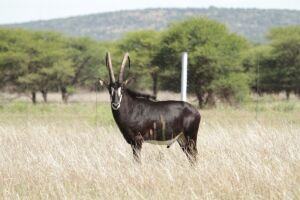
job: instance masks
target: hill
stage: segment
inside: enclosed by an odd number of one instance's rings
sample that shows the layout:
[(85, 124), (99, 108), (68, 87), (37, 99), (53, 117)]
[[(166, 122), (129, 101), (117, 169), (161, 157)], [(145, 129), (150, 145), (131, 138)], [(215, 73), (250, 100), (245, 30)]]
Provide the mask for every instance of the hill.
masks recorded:
[(38, 21), (16, 24), (4, 25), (11, 27), (19, 27), (34, 30), (45, 30), (61, 32), (73, 36), (86, 36), (101, 40), (111, 40), (118, 39), (123, 33), (143, 29), (149, 29), (162, 30), (167, 27), (170, 23), (181, 20), (187, 17), (196, 16), (204, 16), (225, 23), (231, 31), (238, 33), (244, 36), (254, 42), (264, 42), (266, 33), (270, 28), (274, 27), (292, 25), (300, 25), (300, 11), (294, 10), (272, 10), (250, 9), (233, 9), (209, 7), (211, 8), (197, 8), (177, 9), (173, 8), (167, 9), (159, 9), (131, 10), (96, 14), (49, 20)]

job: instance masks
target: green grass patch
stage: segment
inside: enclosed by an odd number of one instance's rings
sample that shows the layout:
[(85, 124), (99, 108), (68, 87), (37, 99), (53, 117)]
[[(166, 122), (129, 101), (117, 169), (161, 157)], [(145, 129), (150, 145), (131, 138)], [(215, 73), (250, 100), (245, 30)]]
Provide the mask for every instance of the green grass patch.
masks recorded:
[(291, 112), (295, 110), (296, 108), (296, 103), (292, 102), (281, 102), (277, 104), (272, 107), (273, 110), (279, 112)]
[(114, 123), (113, 117), (111, 111), (111, 109), (108, 103), (98, 103), (97, 105), (90, 103), (68, 103), (70, 104), (54, 103), (45, 104), (43, 103), (34, 105), (28, 102), (13, 102), (11, 103), (1, 104), (0, 109), (0, 120), (5, 122), (19, 120), (27, 121), (30, 120), (48, 121), (49, 123), (56, 122), (63, 122), (68, 123), (68, 121), (72, 121), (76, 120), (84, 123), (88, 123), (92, 125), (110, 125)]
[[(112, 114), (109, 102), (98, 102), (97, 105), (94, 103), (70, 103), (66, 104), (60, 103), (49, 103), (47, 104), (41, 103), (34, 105), (29, 102), (10, 102), (12, 103), (0, 104), (0, 123), (9, 123), (18, 125), (20, 123), (32, 121), (39, 123), (47, 124), (52, 123), (56, 124), (65, 123), (69, 124), (76, 123), (82, 123), (94, 126), (116, 126)], [(205, 109), (201, 109), (200, 112), (202, 115), (202, 122), (213, 124), (217, 121), (235, 124), (242, 121), (246, 123), (256, 120), (262, 120), (266, 123), (280, 123), (283, 121), (288, 121), (294, 124), (300, 124), (300, 101), (275, 101), (273, 102), (250, 102), (238, 107), (231, 107), (227, 105), (220, 105), (215, 108)]]

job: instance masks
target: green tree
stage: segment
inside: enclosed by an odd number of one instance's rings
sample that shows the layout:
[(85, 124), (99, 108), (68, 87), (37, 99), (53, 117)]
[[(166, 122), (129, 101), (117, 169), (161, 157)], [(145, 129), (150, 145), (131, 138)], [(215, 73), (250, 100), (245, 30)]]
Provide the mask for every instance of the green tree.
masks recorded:
[[(241, 59), (241, 51), (245, 49), (248, 45), (247, 41), (243, 38), (235, 34), (230, 33), (224, 25), (214, 21), (203, 18), (191, 18), (182, 22), (174, 24), (164, 33), (161, 44), (160, 50), (155, 59), (155, 63), (165, 69), (162, 81), (163, 88), (178, 91), (180, 83), (180, 71), (181, 61), (180, 57), (181, 53), (185, 51), (189, 53), (188, 80), (189, 92), (195, 93), (198, 99), (200, 108), (209, 103), (214, 105), (216, 96), (229, 101), (233, 98), (239, 101), (247, 94), (247, 90), (248, 80), (244, 74), (242, 66), (240, 63)], [(236, 94), (237, 92), (242, 93), (229, 81), (234, 81), (244, 88), (243, 94)], [(228, 92), (224, 93), (225, 87)]]
[(296, 94), (300, 94), (300, 26), (291, 26), (289, 27), (285, 27), (275, 28), (270, 31), (268, 35), (268, 39), (270, 40), (270, 44), (272, 47), (272, 55), (273, 65), (268, 65), (267, 68), (272, 68), (271, 72), (273, 73), (272, 77), (276, 83), (276, 87), (280, 90), (285, 92), (288, 100), (291, 92), (295, 92)]
[(272, 29), (268, 34), (269, 44), (256, 46), (247, 51), (244, 56), (243, 63), (245, 69), (256, 77), (252, 83), (252, 88), (256, 90), (260, 93), (264, 92), (267, 93), (278, 93), (284, 91), (288, 100), (291, 92), (299, 94), (300, 88), (300, 44), (300, 26), (293, 26), (291, 27), (281, 27)]
[[(26, 84), (27, 88), (31, 90), (34, 97), (37, 91), (41, 91), (44, 101), (47, 102), (47, 92), (55, 87), (55, 83), (53, 80), (52, 69), (55, 65), (63, 60), (65, 56), (65, 52), (63, 49), (63, 42), (65, 39), (61, 34), (50, 32), (36, 32), (32, 33), (30, 39), (24, 48), (26, 52), (30, 59), (26, 69), (23, 70), (23, 74), (19, 77), (18, 81), (23, 84)], [(35, 100), (32, 101), (35, 102)]]
[(77, 86), (87, 87), (91, 88), (95, 83), (98, 78), (99, 74), (100, 65), (103, 64), (103, 60), (105, 53), (105, 47), (94, 41), (88, 38), (71, 38), (66, 42), (67, 54), (67, 58), (64, 62), (59, 63), (55, 66), (56, 80), (58, 86), (61, 92), (63, 101), (67, 102), (70, 94), (74, 91), (74, 87)]
[(134, 68), (135, 73), (132, 75), (144, 80), (144, 87), (147, 87), (147, 78), (151, 77), (152, 81), (152, 87), (153, 95), (156, 96), (157, 94), (157, 90), (158, 74), (159, 70), (158, 66), (153, 63), (153, 59), (159, 49), (160, 43), (160, 39), (161, 33), (151, 30), (145, 30), (141, 31), (128, 33), (119, 41), (116, 48), (120, 50), (119, 54), (127, 51), (130, 52), (130, 57), (132, 61), (131, 63)]
[[(8, 87), (14, 91), (26, 91), (27, 85), (19, 81), (20, 76), (22, 76), (23, 72), (28, 66), (30, 62), (30, 58), (26, 51), (26, 47), (30, 40), (30, 32), (18, 29), (0, 29), (0, 75), (1, 87)], [(32, 99), (35, 100), (35, 98)]]
[(269, 66), (274, 66), (274, 60), (272, 57), (272, 48), (270, 45), (264, 44), (266, 45), (258, 45), (251, 48), (244, 52), (243, 55), (242, 62), (245, 70), (251, 78), (251, 83), (250, 85), (252, 90), (261, 94), (264, 92), (268, 92), (269, 93), (274, 92), (278, 92), (276, 87), (275, 87), (277, 84), (272, 73), (272, 68), (266, 67)]
[(56, 91), (61, 90), (63, 102), (67, 102), (69, 96), (74, 90), (75, 86), (90, 88), (95, 85), (100, 69), (99, 65), (104, 64), (103, 60), (106, 44), (100, 44), (87, 38), (69, 38), (65, 37), (60, 34), (51, 32), (33, 32), (16, 29), (0, 29), (0, 87), (8, 87), (13, 88), (17, 91), (22, 92), (31, 92), (32, 103), (36, 103), (36, 93), (41, 92), (45, 102), (47, 101), (47, 93), (52, 90)]
[(44, 101), (47, 101), (47, 92), (54, 87), (53, 77), (49, 73), (54, 64), (61, 61), (63, 53), (61, 51), (63, 38), (59, 33), (45, 32), (33, 32), (15, 29), (0, 29), (0, 36), (1, 40), (0, 47), (0, 62), (2, 81), (2, 86), (4, 85), (13, 86), (18, 92), (31, 92), (32, 103), (36, 103), (36, 92), (41, 91), (43, 95)]

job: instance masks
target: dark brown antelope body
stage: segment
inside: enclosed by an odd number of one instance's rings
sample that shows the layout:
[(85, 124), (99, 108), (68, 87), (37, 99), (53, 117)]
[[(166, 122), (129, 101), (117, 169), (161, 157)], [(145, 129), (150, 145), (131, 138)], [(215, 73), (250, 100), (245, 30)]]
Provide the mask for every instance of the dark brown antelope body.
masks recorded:
[[(113, 116), (118, 126), (126, 141), (132, 146), (134, 157), (137, 161), (140, 161), (140, 152), (143, 142), (147, 142), (155, 144), (160, 144), (169, 146), (173, 143), (177, 141), (192, 163), (196, 160), (197, 150), (196, 144), (197, 140), (197, 136), (200, 120), (200, 115), (197, 109), (188, 103), (181, 101), (156, 101), (149, 95), (137, 93), (126, 88), (128, 81), (125, 81), (120, 77), (118, 82), (113, 82), (114, 78), (109, 53), (107, 55), (107, 66), (110, 72), (110, 84), (101, 81), (99, 82), (106, 85), (109, 91), (111, 98), (111, 104)], [(123, 76), (123, 72), (126, 61), (128, 55), (126, 54), (122, 63), (120, 75)]]

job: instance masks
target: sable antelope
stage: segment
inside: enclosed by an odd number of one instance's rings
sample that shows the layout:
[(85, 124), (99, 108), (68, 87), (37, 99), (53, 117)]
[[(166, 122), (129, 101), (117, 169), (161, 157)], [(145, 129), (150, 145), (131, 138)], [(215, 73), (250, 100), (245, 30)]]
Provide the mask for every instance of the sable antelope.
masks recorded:
[(106, 63), (109, 73), (109, 83), (106, 81), (100, 80), (100, 84), (106, 86), (110, 95), (112, 112), (114, 119), (125, 139), (132, 147), (134, 157), (136, 161), (140, 162), (140, 153), (143, 142), (155, 144), (165, 145), (169, 148), (176, 140), (184, 152), (192, 163), (196, 161), (197, 151), (196, 143), (198, 130), (201, 117), (197, 109), (188, 103), (181, 101), (155, 101), (151, 96), (138, 93), (128, 89), (127, 86), (132, 79), (130, 78), (124, 81), (123, 78), (124, 70), (127, 60), (129, 60), (129, 68), (130, 64), (129, 54), (127, 52), (123, 59), (120, 70), (119, 78), (116, 82), (114, 75), (110, 53), (106, 53)]

